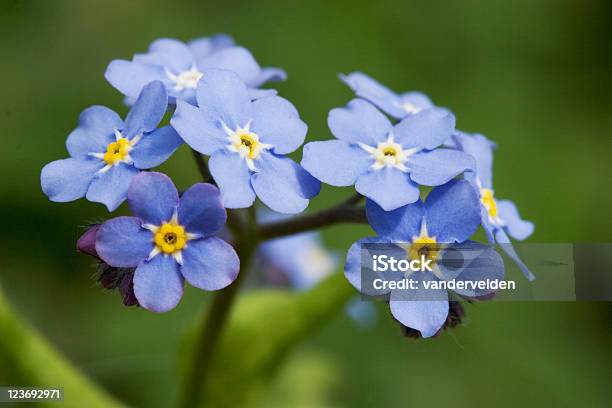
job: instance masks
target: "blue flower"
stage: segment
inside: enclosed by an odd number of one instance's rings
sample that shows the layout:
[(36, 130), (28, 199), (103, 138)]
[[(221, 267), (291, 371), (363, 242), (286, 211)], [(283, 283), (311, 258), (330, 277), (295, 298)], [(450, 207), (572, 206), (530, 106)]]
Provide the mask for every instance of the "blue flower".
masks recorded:
[[(407, 290), (399, 289), (378, 291), (376, 295), (390, 294), (390, 308), (394, 317), (404, 325), (420, 331), (423, 337), (431, 337), (443, 326), (449, 311), (448, 292), (443, 289), (426, 289), (423, 282), (440, 280), (471, 281), (480, 281), (484, 279), (503, 279), (504, 271), (501, 258), (491, 247), (467, 240), (480, 226), (480, 216), (478, 198), (470, 184), (464, 180), (454, 180), (447, 184), (433, 189), (424, 203), (420, 201), (387, 213), (369, 199), (366, 205), (368, 220), (378, 236), (361, 240), (352, 245), (347, 255), (345, 274), (350, 283), (364, 294), (373, 294), (372, 289), (362, 285), (362, 266), (362, 244), (374, 243), (391, 244), (396, 259), (417, 259), (423, 254), (433, 261), (433, 272), (409, 272), (403, 277), (399, 271), (393, 278), (409, 278), (417, 281), (418, 289)], [(477, 289), (455, 289), (460, 296), (478, 298), (490, 295), (492, 291)], [(451, 262), (457, 259), (457, 254), (461, 254), (463, 260), (461, 265)], [(370, 267), (370, 272), (381, 276), (381, 272), (375, 272)]]
[(349, 186), (354, 184), (358, 192), (374, 201), (387, 211), (415, 202), (419, 197), (419, 185), (432, 186), (442, 185), (473, 166), (473, 159), (468, 155), (456, 150), (437, 148), (454, 133), (455, 118), (449, 111), (433, 108), (424, 110), (409, 116), (393, 126), (386, 116), (368, 102), (360, 99), (353, 99), (346, 107), (331, 110), (328, 119), (329, 128), (338, 140), (307, 143), (304, 148), (302, 166), (310, 173), (321, 181), (334, 186)]
[(223, 70), (209, 70), (199, 83), (196, 92), (198, 107), (179, 100), (171, 124), (186, 143), (199, 152), (210, 156), (209, 165), (210, 171), (221, 191), (224, 206), (228, 208), (244, 208), (252, 205), (257, 195), (263, 203), (275, 211), (282, 213), (295, 213), (303, 211), (307, 206), (310, 199), (320, 191), (320, 183), (296, 163), (283, 155), (293, 152), (303, 143), (307, 130), (306, 124), (300, 120), (298, 112), (290, 102), (278, 96), (274, 96), (251, 101), (246, 86), (235, 73)]
[(135, 98), (144, 86), (154, 80), (161, 80), (166, 86), (172, 105), (177, 98), (195, 104), (195, 90), (200, 79), (212, 68), (226, 69), (237, 73), (252, 90), (251, 98), (255, 98), (277, 93), (272, 90), (258, 90), (265, 82), (283, 80), (287, 77), (283, 70), (276, 68), (261, 68), (247, 49), (235, 45), (231, 37), (222, 34), (207, 38), (196, 39), (186, 44), (178, 40), (165, 38), (156, 40), (151, 44), (147, 53), (134, 55), (132, 61), (115, 60), (110, 63), (106, 71), (105, 76), (109, 83), (128, 98)]
[(42, 189), (50, 200), (58, 202), (69, 202), (85, 196), (88, 200), (105, 204), (109, 211), (113, 211), (125, 200), (132, 178), (139, 173), (141, 169), (149, 169), (159, 165), (169, 158), (183, 141), (171, 126), (156, 128), (166, 112), (167, 104), (167, 94), (162, 82), (154, 81), (144, 88), (124, 121), (114, 111), (102, 106), (93, 106), (83, 111), (80, 116), (78, 126), (68, 137), (66, 144), (70, 158), (49, 163), (42, 169), (41, 178)]
[(194, 287), (209, 291), (222, 289), (235, 281), (239, 271), (239, 259), (232, 247), (224, 241), (214, 236), (225, 224), (226, 212), (221, 203), (218, 189), (210, 184), (199, 183), (192, 186), (179, 197), (177, 190), (170, 179), (164, 174), (153, 172), (143, 172), (134, 178), (128, 194), (128, 204), (135, 217), (119, 217), (106, 221), (96, 233), (96, 251), (99, 257), (110, 266), (124, 268), (136, 268), (133, 280), (134, 292), (140, 305), (153, 312), (163, 312), (173, 309), (181, 299), (185, 280)]
[(482, 224), (490, 242), (498, 242), (502, 248), (517, 265), (529, 280), (535, 279), (535, 277), (518, 255), (511, 244), (510, 237), (519, 240), (523, 240), (529, 237), (534, 231), (534, 224), (529, 221), (522, 220), (515, 204), (508, 200), (497, 200), (494, 196), (492, 179), (493, 151), (496, 145), (484, 136), (479, 134), (469, 134), (461, 132), (457, 132), (455, 139), (459, 148), (466, 153), (474, 157), (476, 163), (475, 172), (466, 172), (465, 177), (473, 186), (476, 190), (480, 199)]
[(397, 94), (364, 73), (357, 72), (346, 75), (339, 76), (355, 93), (359, 97), (367, 100), (375, 105), (389, 115), (397, 119), (402, 119), (406, 117), (420, 112), (426, 109), (436, 107), (425, 94), (413, 91), (401, 94)]

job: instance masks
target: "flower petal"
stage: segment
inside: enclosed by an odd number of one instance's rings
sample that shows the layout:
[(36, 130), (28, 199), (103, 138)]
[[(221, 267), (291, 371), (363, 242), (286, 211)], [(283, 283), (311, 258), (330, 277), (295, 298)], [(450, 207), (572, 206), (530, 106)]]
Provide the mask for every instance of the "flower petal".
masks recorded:
[(134, 62), (145, 64), (162, 66), (175, 74), (178, 74), (189, 69), (195, 64), (195, 60), (191, 50), (186, 44), (178, 40), (169, 38), (161, 38), (152, 42), (149, 48), (148, 53), (144, 54), (136, 54), (133, 59)]
[(221, 230), (225, 223), (227, 218), (227, 213), (221, 202), (220, 191), (216, 186), (206, 183), (197, 183), (192, 186), (186, 191), (181, 196), (178, 208), (178, 217), (179, 223), (185, 227), (187, 232), (200, 234), (204, 236), (212, 235)]
[(41, 186), (43, 191), (51, 201), (60, 202), (66, 202), (75, 200), (84, 197), (91, 182), (97, 171), (101, 169), (104, 165), (102, 161), (91, 158), (83, 158), (81, 159), (70, 158), (51, 162), (44, 166), (41, 173)]
[(386, 167), (379, 170), (372, 170), (358, 177), (355, 187), (358, 192), (374, 201), (386, 211), (391, 211), (408, 204), (415, 202), (419, 197), (419, 187), (409, 178), (408, 174), (391, 167)]
[(216, 151), (222, 149), (229, 144), (226, 134), (222, 128), (221, 122), (213, 117), (210, 111), (203, 110), (188, 103), (179, 100), (177, 103), (177, 108), (170, 122), (179, 135), (189, 146), (203, 154), (211, 155)]
[(417, 272), (410, 276), (415, 278), (419, 275), (424, 275), (420, 285), (422, 290), (395, 290), (391, 292), (390, 308), (393, 315), (399, 322), (406, 326), (419, 331), (424, 338), (432, 337), (441, 329), (445, 322), (448, 315), (449, 306), (448, 301), (448, 293), (444, 290), (422, 289), (423, 285), (422, 282), (426, 280), (432, 280), (429, 274), (425, 274), (421, 272)]
[(466, 180), (454, 180), (444, 185), (434, 188), (429, 194), (425, 202), (425, 213), (427, 229), (430, 236), (436, 237), (437, 243), (444, 243), (463, 242), (476, 232), (480, 224), (480, 205), (478, 197), (471, 185)]
[[(420, 92), (413, 91), (407, 92), (399, 95), (401, 105), (409, 104), (412, 109), (416, 108), (417, 111), (435, 107), (435, 106), (432, 102), (428, 96)], [(404, 117), (410, 114), (417, 113), (419, 112), (409, 112), (404, 107)]]
[(340, 75), (340, 79), (344, 82), (354, 91), (356, 95), (369, 101), (388, 114), (396, 119), (400, 119), (407, 116), (407, 112), (402, 108), (401, 101), (398, 95), (377, 81), (365, 74), (360, 72), (354, 72), (347, 75)]
[(274, 82), (283, 81), (287, 79), (287, 74), (283, 69), (274, 67), (265, 67), (267, 68), (262, 68), (258, 74), (247, 82), (248, 86), (256, 88), (261, 86), (267, 82)]
[(71, 157), (75, 157), (86, 156), (90, 153), (102, 153), (106, 151), (108, 144), (115, 141), (114, 131), (117, 129), (122, 129), (125, 125), (117, 113), (106, 107), (102, 106), (92, 106), (81, 112), (77, 128), (70, 133), (66, 142), (67, 149)]
[(158, 226), (171, 219), (179, 203), (178, 193), (170, 178), (164, 174), (156, 172), (143, 172), (134, 178), (128, 192), (128, 203), (131, 210), (135, 215), (141, 218), (144, 222)]
[(145, 86), (140, 93), (136, 101), (127, 115), (125, 122), (125, 127), (121, 133), (129, 139), (142, 132), (150, 132), (154, 130), (162, 119), (166, 111), (168, 104), (168, 97), (166, 89), (164, 85), (161, 81), (153, 81)]
[(255, 100), (252, 105), (253, 113), (253, 121), (251, 126), (251, 130), (258, 135), (263, 143), (272, 144), (275, 153), (280, 154), (287, 154), (296, 150), (304, 141), (308, 127), (299, 117), (297, 110), (290, 102), (283, 98), (276, 96)]
[(105, 204), (109, 211), (113, 211), (119, 207), (126, 199), (128, 190), (133, 179), (140, 171), (133, 166), (122, 163), (113, 166), (107, 171), (103, 173), (98, 173), (93, 179), (88, 189), (86, 196), (87, 200), (94, 202)]
[(230, 35), (221, 33), (222, 34), (217, 34), (210, 37), (204, 37), (192, 40), (187, 43), (193, 55), (198, 59), (205, 57), (216, 51), (234, 46), (234, 39)]
[(361, 174), (367, 172), (373, 161), (371, 155), (359, 147), (340, 140), (331, 140), (327, 141), (311, 142), (304, 146), (301, 164), (308, 172), (318, 179), (325, 183), (335, 186), (346, 186), (353, 185)]
[(96, 235), (96, 251), (99, 257), (105, 262), (111, 266), (116, 267), (135, 267), (148, 256), (153, 247), (153, 237), (150, 231), (142, 228), (142, 220), (136, 217), (130, 217), (122, 216), (108, 220), (101, 225)]
[(423, 203), (419, 200), (414, 203), (398, 208), (392, 211), (385, 211), (372, 200), (366, 200), (366, 207), (368, 222), (378, 235), (385, 236), (397, 241), (407, 241), (411, 240), (413, 236), (418, 236), (419, 234), (424, 213)]
[(383, 114), (371, 104), (361, 99), (354, 99), (349, 102), (345, 108), (336, 108), (331, 110), (328, 117), (328, 126), (336, 138), (352, 143), (363, 143), (371, 146), (375, 146), (380, 142), (385, 141), (392, 128), (391, 123), (384, 114)]
[(503, 221), (505, 225), (504, 226), (511, 237), (518, 240), (523, 240), (529, 237), (534, 232), (534, 224), (529, 221), (522, 220), (516, 206), (512, 201), (506, 200), (497, 200), (497, 205), (499, 216)]
[(253, 203), (255, 199), (255, 193), (251, 185), (251, 175), (246, 162), (239, 154), (230, 152), (226, 149), (222, 149), (213, 154), (209, 161), (209, 168), (212, 175), (220, 189), (223, 205), (225, 208), (243, 208), (250, 207)]
[(173, 257), (164, 255), (157, 255), (149, 261), (142, 262), (135, 271), (133, 282), (134, 286), (134, 292), (139, 303), (143, 307), (151, 311), (160, 313), (169, 311), (175, 307), (179, 302), (183, 294), (184, 286), (184, 280), (180, 272), (177, 264)]
[(170, 126), (165, 126), (150, 133), (145, 134), (130, 153), (136, 167), (142, 169), (150, 169), (158, 166), (167, 160), (183, 142), (177, 132)]
[(196, 92), (196, 96), (199, 108), (205, 111), (207, 117), (214, 118), (216, 127), (222, 126), (217, 121), (221, 120), (226, 125), (233, 130), (240, 126), (245, 126), (252, 117), (251, 101), (246, 86), (239, 76), (230, 71), (215, 69), (208, 69), (200, 80)]
[(479, 134), (469, 134), (457, 131), (454, 138), (459, 147), (460, 150), (474, 157), (476, 174), (483, 188), (492, 189), (492, 177), (493, 155), (493, 150), (496, 145), (484, 136)]
[(436, 186), (444, 184), (460, 174), (467, 170), (473, 169), (475, 165), (473, 158), (466, 154), (456, 150), (446, 149), (437, 149), (430, 151), (423, 151), (415, 154), (410, 157), (406, 164), (409, 170), (411, 179), (420, 185), (431, 186)]
[(230, 284), (237, 278), (240, 267), (240, 261), (235, 251), (231, 246), (221, 239), (216, 237), (207, 237), (207, 238), (190, 241), (182, 252), (183, 256), (183, 263), (180, 268), (181, 272), (189, 284), (200, 289), (211, 291), (218, 290), (224, 288)]
[(447, 110), (438, 108), (430, 108), (407, 117), (393, 127), (393, 132), (396, 142), (400, 143), (404, 148), (433, 149), (440, 145), (453, 135), (455, 130), (455, 116)]
[(259, 160), (255, 164), (258, 169), (253, 175), (251, 181), (253, 188), (263, 203), (273, 210), (282, 213), (297, 213), (302, 211), (307, 207), (310, 198), (314, 197), (320, 190), (320, 182), (312, 176), (291, 159), (269, 153), (262, 153)]
[(502, 249), (512, 260), (519, 268), (524, 275), (529, 281), (533, 281), (535, 278), (534, 274), (530, 271), (526, 264), (522, 261), (520, 257), (516, 252), (508, 236), (503, 229), (500, 228), (495, 231), (495, 238), (499, 245)]
[(248, 88), (248, 92), (250, 99), (254, 101), (255, 100), (267, 97), (276, 96), (278, 93), (278, 91), (274, 89), (264, 89)]
[(250, 52), (243, 47), (235, 46), (217, 51), (203, 58), (199, 59), (198, 64), (198, 68), (204, 72), (204, 77), (209, 76), (209, 68), (231, 71), (238, 75), (243, 82), (249, 84), (259, 75), (261, 69)]
[[(359, 291), (364, 295), (373, 296), (380, 296), (389, 293), (390, 289), (375, 289), (373, 283), (375, 279), (382, 278), (380, 273), (373, 270), (371, 266), (371, 261), (374, 254), (362, 246), (365, 244), (383, 244), (391, 246), (391, 242), (389, 238), (385, 237), (368, 237), (359, 240), (352, 244), (347, 253), (345, 265), (344, 269), (344, 273), (348, 281)], [(384, 278), (388, 279), (387, 274)]]
[(109, 83), (123, 94), (134, 99), (137, 98), (144, 86), (153, 81), (160, 80), (167, 84), (169, 83), (163, 67), (143, 64), (141, 63), (122, 60), (113, 60), (109, 65), (104, 76)]

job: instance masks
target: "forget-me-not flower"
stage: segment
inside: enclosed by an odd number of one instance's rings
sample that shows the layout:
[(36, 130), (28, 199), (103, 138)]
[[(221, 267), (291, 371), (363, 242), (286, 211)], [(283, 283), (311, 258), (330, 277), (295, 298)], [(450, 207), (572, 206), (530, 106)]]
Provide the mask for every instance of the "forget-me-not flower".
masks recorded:
[(306, 124), (300, 120), (297, 110), (289, 101), (277, 96), (266, 97), (253, 101), (249, 98), (246, 86), (234, 72), (223, 70), (209, 70), (200, 82), (196, 91), (198, 107), (178, 100), (176, 112), (171, 120), (172, 125), (187, 144), (199, 152), (210, 156), (209, 165), (210, 171), (221, 191), (224, 206), (228, 208), (244, 208), (252, 205), (257, 195), (270, 209), (282, 213), (295, 213), (303, 211), (307, 207), (309, 200), (320, 191), (320, 183), (296, 163), (283, 155), (293, 152), (303, 143), (307, 130)]
[(233, 39), (226, 35), (221, 34), (208, 38), (202, 38), (191, 41), (187, 44), (175, 39), (164, 38), (156, 40), (151, 44), (147, 53), (134, 55), (131, 61), (123, 60), (115, 60), (110, 63), (106, 71), (105, 76), (109, 83), (129, 98), (134, 98), (147, 83), (154, 80), (161, 80), (166, 86), (170, 97), (169, 102), (174, 104), (176, 99), (195, 103), (195, 90), (200, 79), (205, 76), (208, 70), (216, 68), (230, 70), (238, 74), (251, 90), (251, 97), (254, 98), (275, 94), (275, 90), (258, 90), (265, 82), (285, 80), (287, 74), (280, 68), (261, 68), (247, 49), (234, 45)]
[(141, 169), (149, 169), (159, 165), (169, 158), (183, 141), (171, 126), (156, 128), (166, 112), (167, 104), (167, 94), (164, 85), (159, 81), (155, 81), (145, 86), (124, 121), (113, 111), (103, 106), (93, 106), (83, 111), (80, 116), (78, 127), (67, 137), (66, 146), (71, 158), (51, 162), (42, 169), (41, 182), (43, 191), (52, 201), (61, 202), (72, 201), (85, 196), (88, 200), (105, 204), (109, 211), (113, 211), (125, 200), (132, 178), (139, 173)]
[(534, 226), (532, 222), (521, 219), (517, 207), (511, 200), (497, 200), (494, 196), (492, 177), (494, 143), (481, 134), (469, 134), (462, 132), (457, 132), (455, 139), (460, 149), (474, 158), (476, 163), (475, 172), (466, 172), (465, 177), (473, 186), (476, 190), (480, 199), (482, 225), (491, 243), (497, 241), (501, 247), (530, 281), (536, 278), (520, 258), (512, 246), (510, 237), (519, 240), (523, 240), (529, 237), (534, 231)]
[(185, 280), (194, 287), (210, 291), (222, 289), (235, 281), (239, 271), (239, 259), (233, 248), (223, 240), (214, 236), (225, 224), (226, 212), (221, 203), (219, 190), (211, 184), (199, 183), (192, 186), (180, 196), (169, 177), (161, 173), (143, 172), (134, 178), (128, 193), (128, 203), (134, 217), (119, 217), (106, 221), (99, 229), (96, 235), (96, 251), (99, 257), (111, 267), (136, 268), (133, 280), (134, 293), (140, 305), (154, 312), (163, 312), (173, 309), (181, 299)]
[(340, 77), (355, 93), (359, 97), (367, 100), (375, 105), (389, 115), (397, 119), (402, 119), (410, 115), (418, 113), (423, 110), (435, 107), (429, 97), (423, 93), (414, 91), (398, 94), (367, 75), (360, 72), (354, 72), (347, 75), (341, 75)]
[[(449, 293), (441, 288), (426, 288), (424, 282), (440, 280), (477, 281), (503, 278), (503, 263), (500, 256), (491, 247), (468, 240), (480, 225), (480, 215), (478, 197), (468, 182), (464, 180), (455, 180), (432, 190), (424, 203), (419, 201), (390, 212), (385, 211), (369, 199), (366, 205), (368, 220), (378, 236), (361, 240), (352, 245), (347, 255), (345, 274), (350, 283), (362, 293), (370, 295), (390, 295), (390, 308), (394, 317), (404, 325), (420, 331), (423, 337), (430, 337), (440, 330), (446, 320), (449, 309)], [(362, 244), (388, 244), (396, 259), (418, 259), (423, 256), (432, 261), (433, 271), (396, 272), (383, 274), (372, 270), (370, 265), (362, 265)], [(408, 278), (416, 281), (418, 286), (414, 289), (374, 290), (362, 281), (362, 268), (370, 268), (371, 273), (391, 280)], [(454, 290), (461, 296), (476, 298), (489, 295), (491, 291), (479, 288), (471, 289), (468, 284), (465, 289)], [(461, 265), (456, 264), (457, 254), (461, 254)]]
[(344, 108), (335, 108), (330, 111), (328, 119), (329, 128), (338, 140), (312, 142), (305, 145), (301, 164), (311, 174), (323, 182), (335, 186), (349, 186), (354, 184), (358, 192), (374, 201), (387, 211), (415, 202), (419, 197), (419, 185), (432, 186), (442, 185), (473, 166), (473, 159), (463, 152), (438, 147), (454, 133), (455, 119), (450, 111), (434, 108), (423, 110), (407, 117), (393, 126), (387, 117), (366, 100), (354, 99)]

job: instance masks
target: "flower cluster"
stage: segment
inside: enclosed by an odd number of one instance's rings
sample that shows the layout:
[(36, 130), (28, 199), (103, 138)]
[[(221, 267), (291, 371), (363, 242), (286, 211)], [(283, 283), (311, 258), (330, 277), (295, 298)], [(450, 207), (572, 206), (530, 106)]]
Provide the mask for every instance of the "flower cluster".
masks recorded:
[[(436, 105), (419, 91), (397, 94), (359, 71), (340, 78), (355, 92), (356, 98), (329, 112), (328, 126), (335, 139), (306, 143), (300, 164), (286, 156), (302, 147), (308, 130), (293, 104), (270, 89), (259, 89), (265, 82), (286, 79), (286, 73), (280, 68), (261, 68), (250, 52), (224, 34), (185, 43), (171, 39), (156, 39), (145, 54), (137, 54), (130, 60), (111, 61), (104, 77), (123, 95), (130, 108), (125, 120), (107, 107), (95, 106), (82, 111), (77, 128), (69, 134), (66, 144), (70, 158), (48, 163), (41, 171), (42, 190), (52, 201), (65, 202), (83, 198), (104, 204), (113, 212), (126, 200), (133, 216), (118, 216), (92, 228), (79, 240), (79, 249), (99, 259), (104, 267), (100, 280), (105, 287), (119, 288), (126, 304), (137, 304), (156, 313), (173, 309), (182, 297), (184, 282), (207, 291), (221, 290), (236, 280), (241, 262), (231, 245), (222, 239), (229, 210), (253, 207), (257, 198), (276, 213), (293, 214), (303, 212), (324, 183), (334, 186), (354, 186), (359, 198), (365, 197), (367, 220), (377, 235), (357, 241), (348, 252), (344, 271), (348, 281), (360, 291), (367, 292), (361, 283), (361, 243), (394, 244), (400, 257), (412, 259), (425, 253), (436, 264), (432, 272), (410, 272), (417, 281), (472, 280), (504, 277), (504, 264), (492, 245), (498, 243), (531, 280), (533, 276), (510, 245), (510, 238), (525, 239), (533, 232), (533, 223), (521, 220), (513, 202), (495, 199), (491, 181), (493, 144), (483, 136), (456, 131), (453, 112)], [(306, 288), (334, 270), (335, 259), (323, 250), (315, 232), (262, 243), (259, 253), (272, 269), (282, 269), (294, 286)], [(388, 291), (389, 303), (394, 319), (424, 337), (435, 336), (449, 319), (449, 303), (454, 311), (457, 297), (479, 299), (493, 294), (487, 291), (459, 290), (451, 295), (441, 288), (435, 299), (424, 300), (417, 290), (411, 293)], [(168, 176), (151, 170), (166, 161), (183, 143), (192, 148), (211, 183), (197, 183), (180, 194)], [(256, 246), (260, 237), (253, 211), (244, 230), (256, 232), (238, 237)], [(441, 260), (459, 251), (472, 253), (460, 267), (450, 268)], [(486, 232), (489, 245), (469, 240), (481, 225)], [(300, 220), (298, 233), (310, 229)], [(243, 212), (234, 214), (244, 225)], [(161, 125), (168, 111), (169, 125)]]

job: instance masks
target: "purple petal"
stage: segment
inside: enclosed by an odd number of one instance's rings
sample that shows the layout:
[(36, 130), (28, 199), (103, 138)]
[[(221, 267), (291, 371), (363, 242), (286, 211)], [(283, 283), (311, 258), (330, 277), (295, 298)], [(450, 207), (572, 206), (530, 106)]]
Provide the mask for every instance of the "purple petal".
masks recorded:
[(178, 219), (180, 224), (186, 227), (186, 230), (191, 233), (196, 233), (205, 236), (214, 234), (222, 229), (227, 219), (227, 213), (221, 202), (220, 193), (219, 189), (211, 184), (199, 183), (194, 185), (183, 193), (180, 199), (178, 210)]
[(103, 261), (114, 267), (135, 267), (148, 256), (153, 248), (153, 236), (151, 232), (142, 227), (142, 220), (136, 217), (130, 217), (123, 216), (111, 219), (102, 224), (96, 235), (96, 252)]
[(189, 241), (183, 252), (183, 263), (180, 268), (181, 272), (189, 284), (200, 289), (211, 291), (224, 288), (230, 284), (237, 278), (240, 268), (240, 261), (236, 253), (232, 247), (224, 241), (216, 237), (208, 237), (206, 238)]
[(145, 261), (140, 264), (136, 270), (134, 276), (134, 292), (139, 303), (143, 307), (151, 311), (160, 313), (169, 311), (175, 307), (179, 302), (182, 296), (184, 288), (184, 280), (179, 271), (178, 265), (172, 256), (158, 255), (149, 261)]
[(128, 203), (131, 210), (135, 215), (141, 218), (144, 222), (158, 226), (171, 219), (179, 202), (178, 193), (170, 178), (164, 174), (156, 172), (143, 172), (134, 178), (128, 192)]

